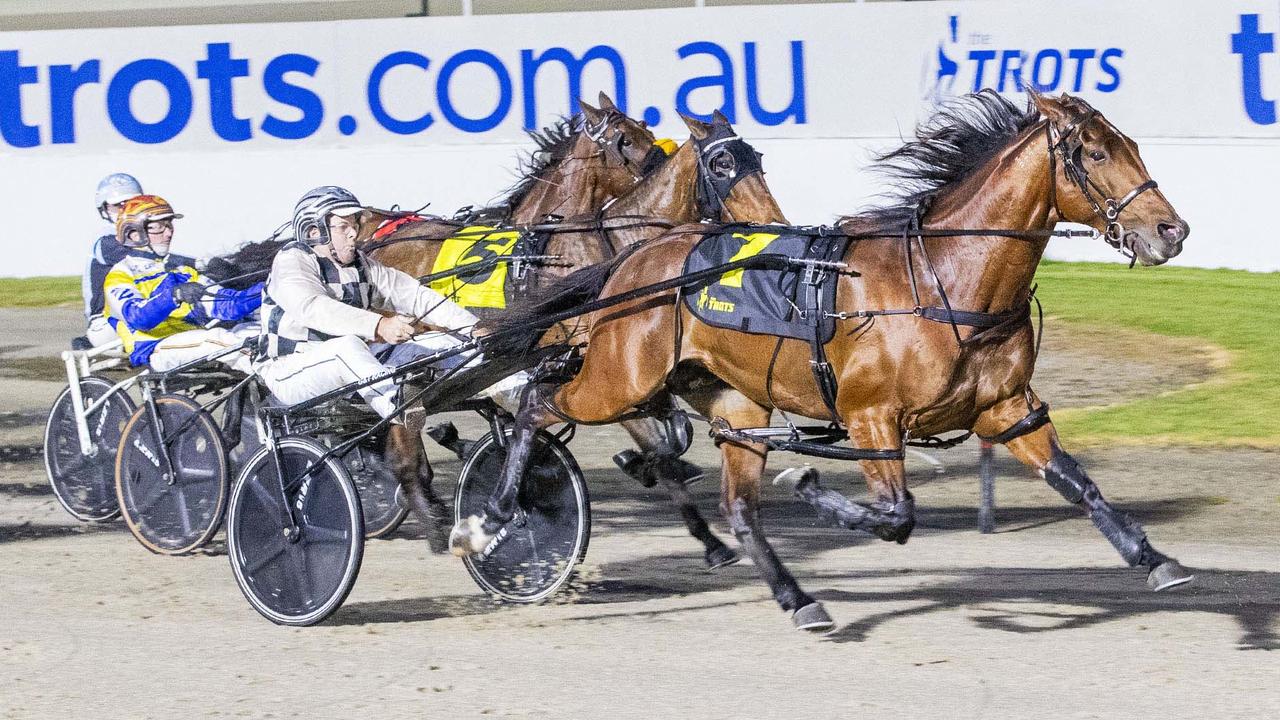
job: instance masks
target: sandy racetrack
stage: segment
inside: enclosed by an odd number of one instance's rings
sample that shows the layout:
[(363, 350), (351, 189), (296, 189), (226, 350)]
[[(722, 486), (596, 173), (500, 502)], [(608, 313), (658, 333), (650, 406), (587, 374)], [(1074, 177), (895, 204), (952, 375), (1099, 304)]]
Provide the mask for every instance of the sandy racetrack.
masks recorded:
[[(64, 513), (49, 492), (38, 453), (45, 408), (60, 386), (51, 358), (77, 325), (74, 311), (2, 311), (0, 382), (0, 717), (508, 717), (830, 718), (883, 711), (901, 717), (1269, 717), (1280, 702), (1280, 476), (1277, 452), (1123, 448), (1080, 453), (1107, 497), (1143, 520), (1155, 545), (1197, 571), (1196, 584), (1177, 593), (1153, 595), (1082, 516), (1042, 482), (1000, 454), (997, 535), (977, 534), (976, 443), (936, 455), (947, 468), (939, 475), (926, 462), (908, 461), (921, 521), (909, 544), (900, 547), (820, 526), (808, 508), (767, 487), (765, 521), (780, 555), (837, 620), (837, 631), (822, 640), (793, 631), (748, 562), (708, 574), (699, 549), (661, 496), (619, 475), (608, 458), (626, 438), (617, 428), (583, 428), (571, 446), (591, 483), (595, 521), (590, 551), (571, 591), (540, 607), (499, 606), (480, 594), (457, 559), (430, 554), (411, 522), (391, 540), (370, 542), (356, 587), (342, 610), (319, 628), (273, 627), (250, 609), (235, 584), (220, 540), (197, 557), (167, 558), (149, 554), (117, 523), (81, 526)], [(1059, 326), (1049, 335), (1036, 386), (1056, 407), (1097, 404), (1118, 393), (1202, 381), (1212, 374), (1213, 352), (1181, 352), (1174, 363), (1116, 359), (1126, 349)], [(832, 486), (862, 490), (857, 472), (818, 462)], [(434, 448), (441, 488), (449, 488), (460, 464)], [(715, 472), (697, 487), (705, 513), (715, 515)], [(712, 447), (700, 437), (689, 457), (710, 469), (718, 466)], [(795, 458), (776, 455), (769, 476)]]

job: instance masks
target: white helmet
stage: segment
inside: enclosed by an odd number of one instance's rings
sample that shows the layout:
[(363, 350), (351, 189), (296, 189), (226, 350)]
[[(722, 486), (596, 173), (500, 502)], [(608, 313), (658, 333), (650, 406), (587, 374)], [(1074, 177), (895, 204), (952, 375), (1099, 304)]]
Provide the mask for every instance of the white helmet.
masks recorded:
[(106, 208), (107, 205), (121, 203), (130, 198), (145, 194), (137, 179), (130, 175), (123, 173), (114, 173), (103, 178), (98, 184), (95, 196), (95, 205), (103, 219), (110, 221)]

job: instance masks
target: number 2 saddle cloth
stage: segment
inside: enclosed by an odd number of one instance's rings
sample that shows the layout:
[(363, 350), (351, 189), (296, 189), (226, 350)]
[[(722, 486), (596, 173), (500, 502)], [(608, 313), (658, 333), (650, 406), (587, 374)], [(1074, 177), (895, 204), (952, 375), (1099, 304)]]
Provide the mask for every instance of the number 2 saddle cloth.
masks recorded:
[[(827, 343), (834, 336), (835, 319), (828, 315), (834, 311), (838, 274), (830, 269), (816, 271), (810, 266), (795, 264), (782, 269), (764, 268), (745, 268), (729, 271), (685, 290), (684, 300), (689, 310), (700, 320), (716, 327), (755, 334), (778, 336)], [(836, 262), (841, 261), (850, 239), (840, 234), (825, 235), (809, 229), (763, 226), (738, 226), (704, 237), (688, 255), (683, 270), (687, 274), (756, 256), (772, 254), (800, 260)]]

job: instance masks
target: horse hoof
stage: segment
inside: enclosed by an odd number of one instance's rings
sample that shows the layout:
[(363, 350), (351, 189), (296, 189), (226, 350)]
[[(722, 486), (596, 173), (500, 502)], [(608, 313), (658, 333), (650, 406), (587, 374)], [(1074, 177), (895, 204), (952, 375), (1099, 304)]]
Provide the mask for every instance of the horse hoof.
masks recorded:
[(834, 622), (819, 602), (813, 602), (800, 608), (793, 613), (792, 619), (796, 629), (817, 633), (824, 633), (834, 628)]
[(772, 485), (788, 488), (795, 493), (799, 493), (801, 486), (812, 482), (816, 482), (819, 474), (817, 470), (809, 466), (789, 468), (779, 473), (772, 481)]
[(709, 570), (715, 570), (727, 566), (735, 564), (740, 561), (740, 556), (733, 550), (727, 546), (723, 545), (707, 552), (705, 558)]
[(1147, 580), (1148, 587), (1153, 591), (1158, 592), (1191, 582), (1195, 577), (1175, 560), (1169, 559), (1152, 569), (1149, 573)]
[(615, 454), (612, 459), (619, 468), (626, 474), (636, 480), (645, 488), (651, 488), (657, 485), (657, 480), (651, 476), (646, 471), (643, 454), (633, 449), (626, 449)]
[(482, 553), (491, 538), (482, 530), (482, 519), (478, 516), (472, 515), (458, 522), (452, 529), (449, 535), (449, 546), (451, 553), (460, 558)]

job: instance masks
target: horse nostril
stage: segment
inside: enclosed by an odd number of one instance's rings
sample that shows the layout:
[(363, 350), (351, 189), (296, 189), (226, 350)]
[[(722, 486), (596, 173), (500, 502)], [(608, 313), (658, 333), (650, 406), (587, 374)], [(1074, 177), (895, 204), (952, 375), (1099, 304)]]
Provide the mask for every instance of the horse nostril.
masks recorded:
[(1188, 229), (1184, 223), (1180, 222), (1176, 224), (1159, 223), (1157, 226), (1157, 231), (1160, 237), (1167, 242), (1174, 243), (1181, 242), (1186, 236)]

